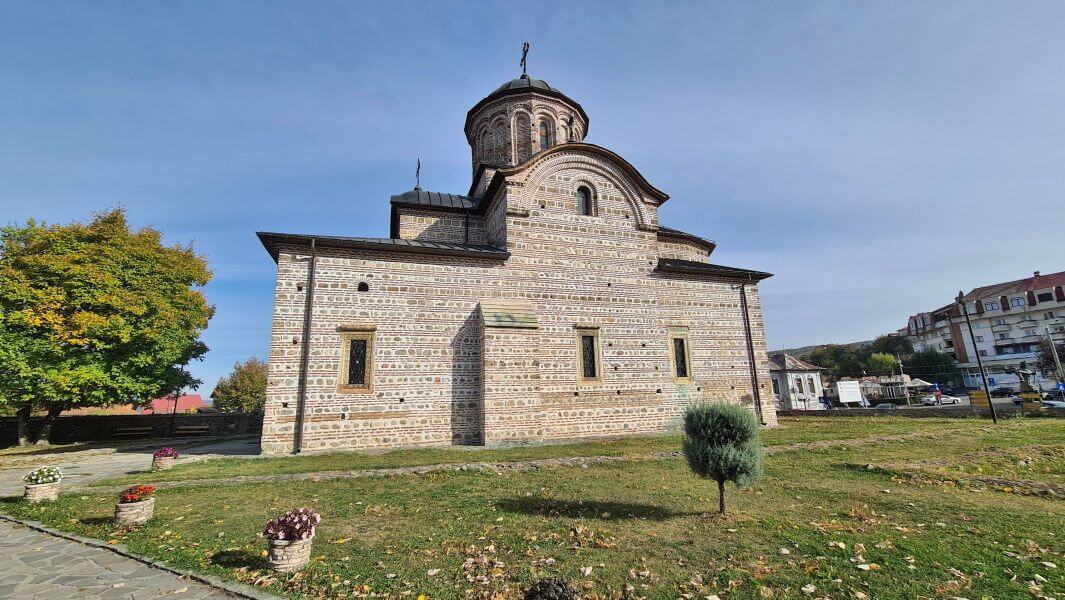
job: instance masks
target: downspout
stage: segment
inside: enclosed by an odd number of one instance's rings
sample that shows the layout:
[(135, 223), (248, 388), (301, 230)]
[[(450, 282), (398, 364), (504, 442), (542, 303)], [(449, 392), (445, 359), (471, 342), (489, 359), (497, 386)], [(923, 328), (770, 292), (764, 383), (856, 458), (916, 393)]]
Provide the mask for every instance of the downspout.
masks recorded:
[[(753, 393), (756, 411), (760, 424), (765, 425), (759, 388), (753, 343), (745, 284), (740, 284), (740, 295), (749, 361), (749, 366)], [(751, 276), (748, 274), (748, 284), (751, 280)]]
[(315, 283), (316, 251), (316, 240), (311, 238), (311, 254), (309, 262), (307, 292), (302, 338), (300, 369), (300, 375), (298, 387), (296, 421), (293, 454), (299, 454), (302, 448), (307, 384), (307, 376), (309, 365), (310, 333), (312, 324), (313, 304), (313, 295)]

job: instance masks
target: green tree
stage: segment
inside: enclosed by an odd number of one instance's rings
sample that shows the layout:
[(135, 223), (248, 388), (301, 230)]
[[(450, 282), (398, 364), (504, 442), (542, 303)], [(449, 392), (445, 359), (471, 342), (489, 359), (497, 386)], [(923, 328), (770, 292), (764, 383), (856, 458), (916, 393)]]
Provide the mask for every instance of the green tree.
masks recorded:
[(939, 352), (930, 348), (915, 353), (904, 361), (905, 370), (908, 375), (931, 382), (946, 385), (955, 385), (961, 381), (961, 374), (956, 362), (954, 354)]
[(873, 353), (866, 361), (867, 372), (872, 375), (890, 375), (895, 371), (897, 363), (896, 359), (893, 355), (884, 353)]
[(832, 380), (837, 380), (843, 376), (862, 376), (865, 372), (865, 364), (869, 354), (863, 347), (854, 347), (837, 344), (828, 344), (817, 348), (799, 358), (826, 369), (829, 376)]
[(211, 395), (214, 407), (221, 412), (260, 412), (264, 409), (267, 374), (267, 364), (257, 358), (253, 357), (244, 362), (235, 364), (232, 373), (219, 380)]
[(894, 356), (907, 356), (913, 353), (913, 347), (908, 338), (897, 335), (883, 335), (876, 338), (870, 345), (869, 350), (873, 353), (883, 353)]
[(719, 404), (700, 404), (691, 406), (685, 411), (683, 451), (691, 470), (700, 477), (717, 480), (719, 496), (719, 513), (725, 513), (725, 483), (729, 481), (744, 487), (762, 477), (762, 447), (758, 434), (758, 424), (752, 412), (743, 406)]
[(201, 358), (208, 349), (199, 339), (213, 312), (200, 288), (211, 279), (206, 261), (189, 246), (164, 246), (159, 232), (149, 227), (131, 232), (122, 209), (96, 214), (90, 222), (48, 226), (33, 221), (0, 230), (0, 398), (20, 416), (20, 442), (25, 443), (25, 422), (34, 411), (45, 411), (49, 418), (38, 439), (46, 443), (52, 420), (63, 410), (87, 406), (105, 406), (128, 403), (141, 404), (199, 383), (186, 369), (189, 362)]
[[(1062, 376), (1057, 369), (1057, 363), (1052, 352), (1050, 343), (1047, 339), (1042, 339), (1036, 352), (1035, 361), (1035, 365), (1044, 377), (1057, 380)], [(1058, 360), (1065, 364), (1065, 342), (1058, 342), (1056, 345)]]

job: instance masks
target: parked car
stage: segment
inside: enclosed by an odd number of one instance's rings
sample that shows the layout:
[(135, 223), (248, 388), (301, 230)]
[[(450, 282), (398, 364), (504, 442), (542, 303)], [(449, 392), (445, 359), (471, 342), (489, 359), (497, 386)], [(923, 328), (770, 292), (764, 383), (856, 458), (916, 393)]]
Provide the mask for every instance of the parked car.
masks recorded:
[(954, 388), (947, 386), (941, 386), (940, 389), (943, 395), (955, 396), (957, 392)]
[(990, 393), (991, 397), (1002, 398), (1006, 398), (1014, 396), (1017, 392), (1013, 389), (1008, 387), (997, 387), (992, 389)]
[(1065, 400), (1065, 391), (1055, 389), (1050, 391), (1044, 392), (1042, 395), (1042, 401), (1060, 401)]
[(1065, 400), (1053, 399), (1055, 400), (1043, 400), (1041, 403), (1043, 407), (1050, 408), (1061, 409), (1065, 409)]
[(921, 406), (933, 406), (943, 404), (959, 404), (962, 400), (955, 396), (944, 394), (937, 399), (934, 395), (924, 396), (921, 400)]
[(891, 403), (881, 403), (876, 406), (874, 410), (898, 410), (898, 405)]

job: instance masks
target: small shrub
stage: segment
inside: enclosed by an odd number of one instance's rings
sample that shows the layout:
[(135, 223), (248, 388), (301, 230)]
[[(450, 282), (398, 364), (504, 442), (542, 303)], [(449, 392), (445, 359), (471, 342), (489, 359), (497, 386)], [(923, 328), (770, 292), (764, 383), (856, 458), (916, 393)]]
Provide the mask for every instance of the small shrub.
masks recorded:
[(725, 513), (724, 483), (730, 481), (740, 486), (747, 485), (762, 477), (762, 446), (758, 436), (758, 424), (752, 412), (743, 406), (719, 404), (702, 404), (689, 407), (684, 414), (684, 454), (692, 471), (699, 476), (717, 481), (719, 494), (719, 513)]
[(579, 600), (580, 597), (576, 591), (571, 588), (565, 579), (553, 578), (546, 578), (538, 581), (525, 593), (525, 600)]
[(315, 535), (316, 525), (320, 523), (321, 519), (320, 515), (312, 509), (301, 508), (287, 512), (282, 516), (268, 522), (262, 535), (273, 540), (289, 540), (293, 541), (309, 539)]
[(154, 487), (150, 485), (134, 485), (124, 490), (120, 495), (120, 503), (127, 504), (146, 500), (154, 496)]
[(178, 458), (179, 454), (176, 450), (170, 447), (165, 447), (159, 450), (158, 450), (153, 453), (153, 458)]
[(59, 467), (41, 467), (27, 474), (23, 477), (23, 481), (28, 484), (35, 485), (52, 483), (60, 481), (64, 475)]

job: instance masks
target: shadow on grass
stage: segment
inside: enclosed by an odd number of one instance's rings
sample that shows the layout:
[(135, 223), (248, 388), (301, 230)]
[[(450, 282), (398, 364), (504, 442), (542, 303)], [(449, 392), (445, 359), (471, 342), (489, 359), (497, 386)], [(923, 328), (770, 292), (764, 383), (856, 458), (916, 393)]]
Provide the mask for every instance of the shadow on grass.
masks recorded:
[(86, 526), (91, 526), (114, 525), (115, 520), (114, 517), (88, 517), (79, 519), (79, 523)]
[(681, 517), (701, 515), (703, 512), (677, 512), (661, 507), (652, 505), (607, 501), (574, 501), (537, 497), (518, 497), (504, 499), (497, 503), (498, 507), (508, 512), (539, 516), (550, 516), (570, 518), (593, 518), (603, 520), (616, 520), (643, 519), (661, 521)]
[(223, 550), (212, 555), (210, 559), (212, 563), (221, 567), (232, 569), (245, 567), (251, 570), (256, 570), (265, 569), (267, 566), (266, 560), (260, 556), (244, 550)]
[(845, 463), (830, 463), (832, 468), (858, 475), (875, 477), (880, 478), (893, 476), (903, 474), (901, 471), (884, 466), (869, 464)]

